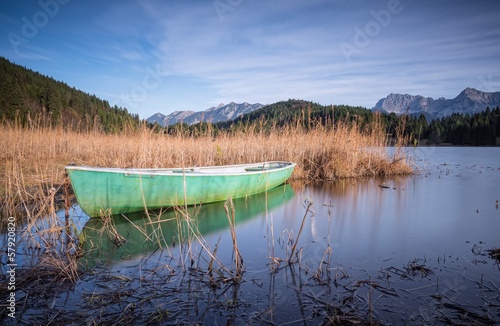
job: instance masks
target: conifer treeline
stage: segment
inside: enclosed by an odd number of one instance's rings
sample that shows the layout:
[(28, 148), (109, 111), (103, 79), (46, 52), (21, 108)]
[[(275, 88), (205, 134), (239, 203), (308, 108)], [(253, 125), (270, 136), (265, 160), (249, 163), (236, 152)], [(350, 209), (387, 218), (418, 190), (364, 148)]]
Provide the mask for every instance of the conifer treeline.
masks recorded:
[(22, 125), (35, 122), (39, 125), (61, 125), (78, 130), (97, 130), (107, 132), (117, 132), (126, 128), (133, 128), (139, 124), (139, 116), (128, 113), (127, 109), (115, 106), (111, 107), (108, 102), (69, 86), (64, 83), (10, 62), (4, 58), (0, 57), (0, 121), (13, 121), (17, 118)]
[(454, 145), (494, 146), (497, 145), (496, 139), (500, 136), (500, 107), (497, 107), (492, 110), (488, 108), (484, 111), (471, 115), (453, 114), (450, 116), (431, 121), (423, 136), (433, 143), (450, 143)]
[[(362, 131), (372, 123), (376, 115), (385, 128), (387, 133), (395, 138), (397, 134), (402, 132), (413, 140), (413, 144), (437, 144), (448, 143), (454, 145), (495, 146), (500, 135), (500, 107), (489, 109), (473, 115), (455, 114), (428, 122), (424, 115), (416, 116), (398, 116), (394, 113), (377, 115), (367, 108), (342, 105), (330, 105), (326, 106), (307, 101), (290, 99), (272, 104), (242, 116), (233, 121), (221, 122), (214, 124), (200, 123), (196, 125), (179, 124), (166, 128), (165, 132), (170, 133), (186, 132), (194, 135), (205, 132), (209, 128), (214, 135), (223, 130), (240, 130), (251, 126), (253, 131), (264, 131), (291, 125), (307, 129), (313, 128), (319, 124), (328, 127), (339, 121), (348, 124), (356, 123)], [(13, 121), (17, 119), (23, 126), (32, 123), (35, 118), (38, 125), (60, 125), (77, 130), (95, 130), (109, 133), (113, 133), (136, 128), (141, 122), (137, 114), (130, 114), (127, 109), (115, 106), (111, 107), (107, 101), (78, 90), (54, 79), (12, 63), (4, 58), (0, 57), (0, 121)], [(162, 130), (157, 125), (150, 127)]]
[[(471, 115), (454, 114), (440, 119), (435, 119), (429, 122), (424, 115), (415, 116), (411, 115), (398, 116), (394, 113), (388, 114), (379, 114), (379, 118), (389, 135), (396, 138), (398, 132), (402, 132), (413, 140), (411, 144), (432, 145), (446, 143), (454, 145), (485, 146), (493, 146), (497, 145), (496, 139), (500, 137), (500, 107), (492, 109), (488, 108), (484, 111)], [(235, 128), (235, 129), (254, 124), (264, 129), (268, 129), (273, 126), (280, 127), (290, 124), (298, 123), (305, 128), (312, 128), (318, 123), (327, 126), (339, 121), (349, 124), (356, 123), (363, 130), (372, 123), (375, 118), (376, 113), (363, 107), (354, 107), (345, 105), (325, 106), (319, 104), (301, 100), (289, 100), (269, 105), (251, 113), (242, 116), (234, 121), (216, 123), (215, 127), (221, 129)], [(200, 124), (191, 128), (200, 128)], [(186, 124), (183, 129), (189, 129)]]

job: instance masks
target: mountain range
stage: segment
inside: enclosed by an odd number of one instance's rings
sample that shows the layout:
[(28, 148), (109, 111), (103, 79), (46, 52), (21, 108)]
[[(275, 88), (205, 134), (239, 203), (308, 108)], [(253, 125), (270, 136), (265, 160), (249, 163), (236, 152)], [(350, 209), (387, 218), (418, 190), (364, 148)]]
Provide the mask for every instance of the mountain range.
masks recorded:
[(454, 113), (465, 114), (471, 115), (483, 111), (488, 107), (492, 109), (500, 105), (500, 92), (483, 92), (473, 88), (466, 88), (456, 97), (452, 99), (446, 99), (442, 97), (437, 99), (429, 97), (424, 97), (420, 95), (398, 94), (391, 93), (387, 97), (380, 99), (372, 109), (374, 111), (380, 111), (386, 113), (394, 113), (398, 115), (406, 113), (413, 115), (417, 115), (424, 114), (428, 121), (450, 115)]
[[(380, 99), (372, 109), (372, 111), (378, 111), (389, 114), (394, 113), (398, 115), (405, 114), (416, 115), (425, 114), (427, 121), (429, 121), (451, 115), (455, 113), (472, 115), (479, 112), (483, 111), (488, 107), (491, 109), (500, 106), (500, 92), (485, 92), (472, 88), (466, 88), (459, 95), (452, 99), (447, 99), (443, 97), (436, 99), (420, 95), (400, 94), (391, 93), (387, 97)], [(254, 104), (250, 104), (246, 102), (239, 104), (232, 102), (228, 104), (221, 104), (203, 111), (176, 111), (168, 115), (157, 113), (146, 120), (151, 123), (157, 123), (163, 127), (181, 122), (191, 125), (202, 121), (214, 123), (222, 121), (226, 121), (233, 120), (240, 116), (255, 111), (265, 106), (258, 103)]]
[(147, 119), (148, 122), (153, 123), (157, 123), (163, 127), (181, 122), (186, 123), (189, 125), (195, 124), (202, 121), (214, 123), (224, 121), (233, 120), (244, 114), (252, 112), (264, 106), (258, 103), (250, 104), (246, 102), (239, 104), (232, 102), (228, 104), (221, 104), (203, 111), (176, 111), (168, 115), (165, 115), (161, 113), (157, 113)]

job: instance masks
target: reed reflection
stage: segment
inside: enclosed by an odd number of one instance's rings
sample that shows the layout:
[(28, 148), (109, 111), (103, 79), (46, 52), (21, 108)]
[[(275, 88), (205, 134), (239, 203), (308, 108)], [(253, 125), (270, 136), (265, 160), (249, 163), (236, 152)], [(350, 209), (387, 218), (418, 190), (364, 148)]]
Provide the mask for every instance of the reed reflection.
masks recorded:
[[(212, 203), (178, 208), (171, 208), (161, 211), (106, 216), (89, 220), (82, 231), (82, 238), (84, 242), (84, 250), (87, 254), (84, 258), (87, 264), (97, 259), (108, 264), (150, 252), (159, 248), (166, 249), (171, 256), (173, 247), (187, 245), (195, 238), (190, 231), (194, 228), (197, 234), (205, 236), (217, 232), (229, 232), (229, 225), (223, 202)], [(235, 223), (239, 225), (256, 218), (263, 217), (265, 213), (283, 205), (295, 196), (291, 185), (285, 184), (267, 192), (247, 197), (233, 200), (235, 212)]]

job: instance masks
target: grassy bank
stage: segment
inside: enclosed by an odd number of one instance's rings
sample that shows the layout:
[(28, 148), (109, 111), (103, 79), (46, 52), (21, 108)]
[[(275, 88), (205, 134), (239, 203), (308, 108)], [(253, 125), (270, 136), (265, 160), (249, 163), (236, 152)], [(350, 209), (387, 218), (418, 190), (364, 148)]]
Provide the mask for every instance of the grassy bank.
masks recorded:
[(382, 128), (376, 124), (365, 130), (361, 130), (355, 125), (349, 127), (339, 122), (334, 128), (319, 126), (305, 130), (301, 127), (274, 128), (265, 132), (256, 132), (257, 128), (250, 126), (239, 131), (229, 131), (216, 135), (209, 129), (197, 133), (169, 135), (153, 131), (145, 126), (137, 130), (123, 132), (119, 134), (106, 134), (98, 131), (76, 132), (61, 127), (51, 128), (39, 126), (23, 127), (13, 124), (3, 124), (0, 128), (0, 144), (2, 151), (0, 158), (0, 187), (2, 216), (18, 215), (33, 216), (50, 206), (59, 187), (64, 181), (64, 167), (71, 162), (80, 165), (111, 167), (124, 167), (147, 168), (235, 164), (276, 160), (293, 161), (298, 164), (292, 178), (314, 181), (333, 180), (340, 178), (404, 174), (412, 173), (412, 166), (403, 152), (397, 149), (394, 155), (389, 155), (385, 148), (388, 140)]

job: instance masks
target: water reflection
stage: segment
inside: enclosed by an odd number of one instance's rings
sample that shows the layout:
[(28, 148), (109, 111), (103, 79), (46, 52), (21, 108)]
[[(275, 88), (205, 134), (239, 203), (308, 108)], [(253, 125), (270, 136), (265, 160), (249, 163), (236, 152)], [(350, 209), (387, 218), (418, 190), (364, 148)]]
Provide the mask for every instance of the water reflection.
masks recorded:
[[(401, 324), (401, 320), (413, 324), (498, 324), (500, 320), (498, 293), (499, 265), (485, 253), (488, 248), (499, 247), (500, 209), (496, 209), (496, 200), (500, 198), (500, 148), (425, 148), (414, 152), (415, 159), (421, 170), (420, 174), (406, 177), (359, 179), (317, 184), (293, 183), (262, 194), (234, 201), (239, 249), (244, 259), (243, 282), (235, 284), (223, 281), (214, 285), (209, 276), (209, 255), (200, 248), (192, 250), (196, 265), (183, 268), (174, 260), (186, 253), (180, 249), (188, 235), (182, 216), (184, 211), (169, 210), (149, 215), (137, 214), (113, 217), (114, 233), (100, 218), (88, 221), (81, 236), (88, 253), (80, 261), (92, 269), (72, 292), (51, 300), (47, 305), (55, 306), (66, 316), (88, 315), (103, 323), (118, 323), (126, 317), (137, 323), (148, 323), (162, 311), (160, 323), (248, 324), (327, 323), (334, 317), (340, 322), (367, 323), (368, 318), (390, 324)], [(219, 242), (217, 257), (230, 268), (234, 259), (223, 202), (187, 208), (211, 252)], [(286, 264), (291, 248), (296, 243), (298, 260)], [(270, 258), (282, 262), (278, 269), (270, 268)], [(415, 266), (423, 266), (430, 273), (419, 273)], [(306, 222), (299, 238), (298, 234), (304, 214)], [(308, 202), (313, 202), (310, 213), (305, 214)]]
[[(442, 262), (444, 257), (464, 257), (468, 268), (492, 277), (498, 272), (496, 268), (485, 270), (476, 264), (471, 264), (476, 258), (471, 251), (474, 245), (486, 249), (500, 246), (498, 235), (500, 228), (500, 210), (496, 210), (496, 201), (500, 196), (500, 148), (445, 148), (433, 150), (431, 156), (428, 150), (413, 153), (421, 169), (420, 175), (376, 179), (343, 180), (332, 183), (295, 186), (296, 199), (309, 198), (314, 202), (312, 215), (305, 226), (302, 237), (304, 259), (311, 264), (317, 264), (327, 247), (333, 248), (333, 263), (364, 269), (373, 273), (381, 268), (393, 265), (402, 266), (416, 259), (428, 260), (426, 264), (435, 263), (434, 268), (439, 268), (438, 259)], [(284, 207), (281, 219), (275, 218), (276, 234), (286, 230), (298, 230), (305, 207), (301, 200), (294, 200)]]
[[(67, 254), (72, 255), (76, 253), (78, 242), (78, 236), (89, 217), (84, 216), (66, 219), (64, 214), (64, 210), (60, 210), (55, 213), (39, 218), (30, 220), (29, 222), (17, 225), (15, 232), (15, 236), (8, 236), (7, 232), (0, 234), (0, 248), (8, 248), (9, 238), (15, 240), (15, 255), (15, 264), (18, 269), (26, 268), (38, 265), (44, 257), (52, 255), (58, 256)], [(2, 254), (0, 257), (0, 270), (5, 276), (5, 272), (8, 268), (8, 256)], [(73, 208), (73, 214), (78, 208)]]
[[(100, 267), (105, 262), (109, 263), (131, 258), (140, 254), (145, 254), (160, 247), (169, 250), (173, 247), (193, 239), (189, 228), (193, 228), (203, 236), (209, 236), (213, 233), (219, 233), (229, 228), (228, 221), (223, 202), (219, 202), (196, 206), (189, 206), (185, 208), (172, 208), (162, 211), (116, 215), (106, 219), (95, 218), (90, 220), (83, 229), (84, 248), (87, 253), (83, 260), (90, 267), (99, 261)], [(265, 216), (265, 212), (270, 212), (288, 202), (294, 195), (293, 188), (287, 184), (273, 189), (268, 192), (233, 200), (237, 227), (239, 228), (252, 219)], [(189, 215), (189, 225), (186, 219)]]

